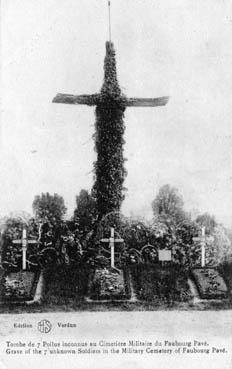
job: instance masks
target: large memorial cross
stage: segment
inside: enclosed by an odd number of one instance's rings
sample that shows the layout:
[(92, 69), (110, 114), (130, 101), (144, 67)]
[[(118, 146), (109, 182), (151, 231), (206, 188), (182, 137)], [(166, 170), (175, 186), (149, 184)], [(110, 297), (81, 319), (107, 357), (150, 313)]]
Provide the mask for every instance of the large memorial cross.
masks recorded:
[(106, 42), (106, 54), (104, 62), (104, 81), (100, 93), (87, 95), (57, 94), (53, 100), (54, 103), (72, 104), (77, 105), (79, 104), (91, 106), (96, 106), (95, 143), (95, 149), (97, 153), (97, 160), (94, 164), (95, 174), (95, 182), (93, 188), (93, 193), (97, 202), (98, 215), (100, 219), (105, 215), (113, 211), (119, 211), (122, 202), (124, 198), (124, 190), (123, 183), (126, 175), (126, 171), (124, 167), (123, 147), (124, 141), (123, 137), (125, 129), (123, 120), (124, 112), (127, 107), (152, 107), (163, 106), (167, 104), (169, 98), (167, 96), (155, 98), (137, 98), (135, 97), (129, 98), (122, 94), (117, 78), (115, 52), (113, 43), (111, 41), (111, 30), (110, 32), (109, 41)]

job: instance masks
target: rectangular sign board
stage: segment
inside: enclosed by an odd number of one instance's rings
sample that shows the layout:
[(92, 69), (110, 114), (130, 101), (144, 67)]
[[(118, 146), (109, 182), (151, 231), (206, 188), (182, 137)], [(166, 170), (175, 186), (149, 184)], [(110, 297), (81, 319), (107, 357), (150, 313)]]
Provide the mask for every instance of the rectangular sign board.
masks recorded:
[(172, 259), (171, 250), (159, 250), (158, 253), (159, 261), (171, 261)]

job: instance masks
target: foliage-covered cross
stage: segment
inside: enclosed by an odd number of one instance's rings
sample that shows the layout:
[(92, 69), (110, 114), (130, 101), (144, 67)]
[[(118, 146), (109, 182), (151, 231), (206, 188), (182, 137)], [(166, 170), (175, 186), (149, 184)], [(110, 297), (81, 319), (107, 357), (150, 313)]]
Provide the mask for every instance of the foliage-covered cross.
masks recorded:
[(94, 164), (95, 174), (95, 182), (93, 188), (93, 194), (96, 199), (99, 220), (108, 213), (119, 210), (124, 197), (124, 190), (123, 183), (126, 175), (126, 171), (124, 167), (123, 146), (124, 142), (123, 136), (125, 128), (123, 120), (124, 114), (126, 107), (153, 107), (166, 105), (168, 101), (169, 97), (149, 98), (128, 98), (122, 93), (117, 80), (115, 52), (113, 43), (110, 41), (106, 41), (106, 54), (104, 62), (104, 81), (100, 93), (89, 95), (81, 95), (57, 94), (53, 101), (54, 103), (77, 104), (82, 104), (92, 106), (96, 106), (95, 141), (95, 147), (97, 154), (97, 160)]

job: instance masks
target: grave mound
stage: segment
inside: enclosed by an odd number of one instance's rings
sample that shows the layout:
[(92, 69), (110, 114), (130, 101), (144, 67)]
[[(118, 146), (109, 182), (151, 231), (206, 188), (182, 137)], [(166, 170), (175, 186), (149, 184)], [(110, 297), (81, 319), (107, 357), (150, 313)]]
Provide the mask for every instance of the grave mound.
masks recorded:
[(205, 299), (226, 298), (228, 293), (228, 289), (224, 280), (217, 270), (214, 268), (205, 267), (203, 268), (194, 268), (191, 273), (193, 279), (196, 284), (198, 290), (201, 298)]
[(25, 271), (20, 271), (18, 272), (5, 272), (1, 281), (0, 296), (2, 301), (16, 301), (20, 302), (33, 300), (38, 282), (39, 277), (40, 273), (39, 272)]
[(88, 287), (89, 293), (89, 297), (93, 300), (114, 300), (129, 299), (131, 294), (130, 289), (129, 276), (126, 270), (122, 269), (110, 268), (97, 268), (94, 272), (90, 277), (89, 288)]

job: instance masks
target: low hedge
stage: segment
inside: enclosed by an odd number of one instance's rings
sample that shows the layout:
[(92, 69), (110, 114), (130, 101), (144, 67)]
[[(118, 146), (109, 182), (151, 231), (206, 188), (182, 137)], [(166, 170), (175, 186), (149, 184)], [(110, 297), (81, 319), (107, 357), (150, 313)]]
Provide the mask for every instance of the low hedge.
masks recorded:
[(141, 264), (139, 265), (135, 265), (130, 267), (134, 285), (137, 295), (139, 299), (152, 302), (157, 302), (157, 304), (165, 302), (169, 303), (189, 301), (191, 297), (187, 280), (189, 275), (188, 270), (181, 268), (177, 266), (173, 266), (161, 267), (160, 264), (148, 265)]
[(49, 268), (44, 272), (45, 288), (43, 298), (44, 304), (57, 304), (55, 305), (70, 304), (68, 303), (74, 304), (83, 301), (84, 297), (87, 293), (88, 285), (88, 277), (90, 273), (90, 269), (88, 266), (72, 265), (62, 265), (58, 266), (54, 266), (53, 268)]

